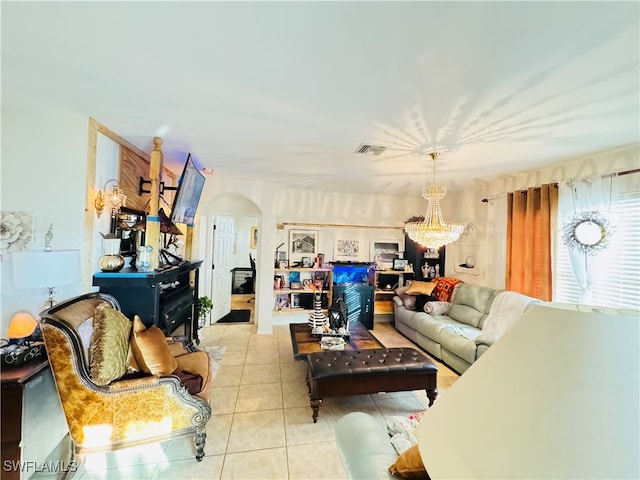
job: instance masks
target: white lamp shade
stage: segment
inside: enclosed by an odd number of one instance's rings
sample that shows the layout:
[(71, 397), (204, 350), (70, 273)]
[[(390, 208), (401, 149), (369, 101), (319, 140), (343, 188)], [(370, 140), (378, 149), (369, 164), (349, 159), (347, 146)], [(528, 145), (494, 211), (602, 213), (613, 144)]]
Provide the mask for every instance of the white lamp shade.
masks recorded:
[(13, 278), (16, 288), (49, 288), (73, 284), (80, 280), (80, 250), (59, 250), (50, 252), (40, 251), (26, 251), (13, 253)]
[(522, 317), (480, 358), (473, 364), (421, 419), (417, 432), (420, 453), (431, 478), (489, 478), (493, 479), (540, 478), (554, 479), (615, 478), (640, 478), (638, 455), (640, 449), (639, 416), (640, 358), (638, 344), (640, 325), (638, 315), (613, 315), (572, 311), (540, 305), (531, 305)]

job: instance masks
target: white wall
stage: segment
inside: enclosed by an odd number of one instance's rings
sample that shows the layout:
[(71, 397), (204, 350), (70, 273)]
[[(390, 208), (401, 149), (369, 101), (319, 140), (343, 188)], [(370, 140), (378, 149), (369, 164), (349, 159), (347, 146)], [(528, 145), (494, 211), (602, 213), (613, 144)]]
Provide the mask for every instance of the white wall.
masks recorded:
[[(50, 224), (54, 224), (52, 246), (54, 250), (73, 249), (83, 250), (88, 118), (66, 112), (56, 112), (12, 107), (2, 104), (2, 173), (0, 198), (2, 211), (24, 211), (33, 212), (36, 218), (35, 240), (28, 248), (37, 250), (44, 249), (44, 236)], [(5, 338), (7, 328), (12, 316), (19, 311), (28, 311), (37, 317), (46, 298), (45, 292), (16, 290), (13, 286), (12, 278), (11, 259), (6, 257), (0, 264), (2, 282), (0, 290), (1, 334)], [(56, 298), (63, 299), (80, 293), (82, 289), (79, 284), (60, 288)]]

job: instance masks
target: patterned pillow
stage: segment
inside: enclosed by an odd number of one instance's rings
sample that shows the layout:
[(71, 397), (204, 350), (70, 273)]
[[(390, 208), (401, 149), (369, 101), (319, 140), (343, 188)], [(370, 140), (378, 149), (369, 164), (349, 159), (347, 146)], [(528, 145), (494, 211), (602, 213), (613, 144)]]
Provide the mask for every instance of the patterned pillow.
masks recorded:
[(104, 303), (97, 306), (94, 313), (93, 322), (93, 333), (91, 337), (89, 348), (90, 368), (90, 374), (93, 381), (98, 385), (107, 385), (125, 374), (127, 367), (127, 358), (131, 328), (131, 323), (128, 318), (108, 304)]
[(436, 299), (438, 301), (446, 302), (450, 302), (452, 297), (453, 292), (455, 285), (460, 283), (464, 283), (462, 280), (454, 278), (444, 277), (439, 277), (435, 279), (436, 285), (434, 289), (432, 294)]

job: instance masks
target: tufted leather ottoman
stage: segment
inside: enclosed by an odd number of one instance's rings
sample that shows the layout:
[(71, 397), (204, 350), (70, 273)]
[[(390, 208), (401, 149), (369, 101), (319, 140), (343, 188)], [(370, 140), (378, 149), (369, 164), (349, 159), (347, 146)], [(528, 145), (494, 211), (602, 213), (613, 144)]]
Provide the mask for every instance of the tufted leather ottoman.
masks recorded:
[(428, 357), (415, 349), (407, 348), (380, 348), (376, 349), (345, 351), (326, 351), (313, 353), (307, 356), (308, 365), (307, 382), (309, 387), (310, 403), (313, 410), (313, 422), (317, 422), (318, 413), (324, 397), (353, 395), (425, 389), (431, 406), (437, 396), (437, 368)]

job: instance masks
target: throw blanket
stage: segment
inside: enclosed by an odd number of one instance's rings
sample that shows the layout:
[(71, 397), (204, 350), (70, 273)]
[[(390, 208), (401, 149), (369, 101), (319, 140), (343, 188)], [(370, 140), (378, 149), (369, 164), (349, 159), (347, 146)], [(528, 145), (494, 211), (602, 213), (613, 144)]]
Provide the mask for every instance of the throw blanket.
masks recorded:
[(484, 321), (482, 329), (483, 333), (495, 335), (499, 337), (519, 319), (523, 314), (527, 306), (532, 302), (540, 302), (537, 299), (512, 291), (503, 291), (496, 294), (492, 303), (488, 314)]
[(431, 315), (446, 315), (452, 303), (448, 302), (437, 301), (439, 302), (429, 302), (425, 303), (424, 308), (425, 312)]

